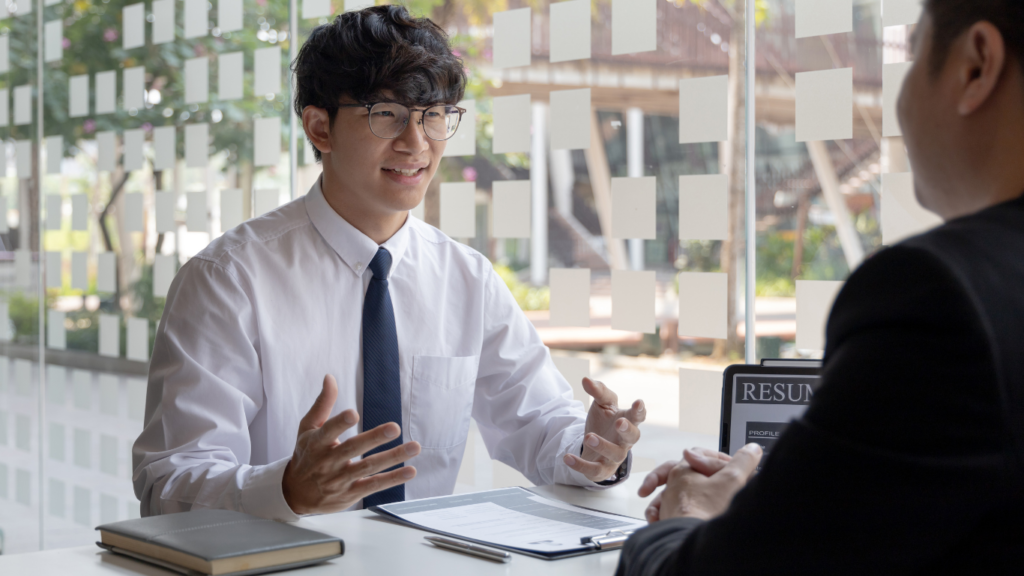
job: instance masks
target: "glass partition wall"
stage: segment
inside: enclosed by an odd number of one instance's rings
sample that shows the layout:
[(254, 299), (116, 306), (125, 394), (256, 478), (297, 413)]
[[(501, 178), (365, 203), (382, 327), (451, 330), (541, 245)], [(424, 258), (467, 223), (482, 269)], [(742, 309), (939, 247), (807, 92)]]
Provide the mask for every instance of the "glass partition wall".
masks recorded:
[[(884, 29), (879, 1), (743, 0), (632, 0), (506, 1), (410, 0), (402, 4), (442, 25), (467, 68), (466, 114), (422, 203), (412, 214), (489, 257), (582, 401), (587, 400), (579, 381), (587, 374), (612, 386), (624, 403), (643, 397), (649, 411), (632, 470), (640, 475), (692, 445), (717, 447), (721, 375), (725, 365), (766, 357), (820, 357), (825, 312), (839, 283), (872, 249), (905, 233), (915, 206), (902, 203), (907, 167), (884, 103), (906, 57), (906, 21)], [(304, 194), (321, 173), (290, 105), (289, 63), (314, 27), (373, 0), (103, 0), (0, 2), (0, 131), (6, 134), (0, 226), (0, 537), (4, 554), (92, 543), (95, 525), (140, 514), (131, 483), (131, 445), (143, 426), (148, 359), (168, 288), (177, 268), (224, 231)], [(491, 460), (474, 426), (469, 433), (457, 491), (529, 484), (518, 472)], [(755, 149), (748, 149), (747, 103), (756, 114)], [(754, 23), (755, 53), (748, 54), (748, 21)], [(754, 63), (754, 90), (747, 90), (747, 62)], [(756, 243), (755, 261), (748, 263), (748, 234)], [(748, 338), (747, 317), (756, 318), (756, 339)], [(831, 87), (825, 106), (809, 101)]]

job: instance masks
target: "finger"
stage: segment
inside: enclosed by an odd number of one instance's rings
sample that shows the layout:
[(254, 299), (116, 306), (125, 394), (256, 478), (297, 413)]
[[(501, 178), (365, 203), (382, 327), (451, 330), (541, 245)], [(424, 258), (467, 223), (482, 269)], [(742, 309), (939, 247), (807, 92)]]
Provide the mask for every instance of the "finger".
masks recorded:
[(617, 466), (626, 458), (629, 448), (621, 446), (601, 437), (596, 434), (591, 433), (586, 435), (584, 442), (585, 446)]
[(305, 416), (300, 420), (299, 427), (299, 434), (311, 430), (321, 427), (330, 415), (337, 398), (338, 390), (336, 381), (332, 375), (329, 374), (325, 376), (322, 386), (322, 390)]
[(582, 380), (584, 389), (589, 395), (593, 397), (595, 402), (603, 407), (610, 407), (614, 409), (617, 405), (617, 395), (610, 389), (605, 386), (602, 382), (593, 380), (586, 377)]
[(646, 417), (646, 411), (644, 402), (640, 399), (637, 399), (632, 405), (625, 417), (635, 424), (639, 424), (645, 421)]
[(392, 441), (400, 435), (401, 428), (394, 422), (381, 425), (371, 430), (359, 434), (348, 439), (334, 449), (335, 453), (330, 457), (346, 461), (362, 455), (374, 448)]
[(377, 474), (359, 480), (353, 483), (347, 495), (356, 499), (363, 499), (364, 497), (395, 486), (402, 484), (412, 479), (416, 476), (417, 472), (416, 468), (412, 466), (404, 466), (393, 471)]
[(359, 420), (359, 415), (354, 409), (348, 409), (327, 420), (318, 430), (319, 438), (319, 442), (324, 445), (330, 446), (338, 443), (337, 439), (342, 433), (355, 425)]
[(715, 458), (709, 458), (703, 454), (689, 450), (685, 450), (683, 454), (684, 458), (694, 470), (706, 476), (711, 476), (726, 466), (729, 462)]
[(616, 423), (616, 431), (620, 440), (619, 444), (627, 447), (628, 448), (637, 443), (640, 437), (640, 430), (631, 422), (625, 418), (620, 418)]
[(763, 452), (759, 444), (753, 443), (749, 443), (736, 452), (733, 456), (731, 461), (724, 467), (722, 471), (731, 474), (744, 483), (751, 477), (762, 458)]
[(421, 448), (418, 442), (409, 442), (402, 445), (356, 461), (348, 461), (345, 467), (346, 473), (340, 475), (339, 481), (347, 483), (353, 480), (367, 477), (389, 469), (420, 454)]
[(604, 480), (611, 475), (611, 471), (608, 466), (593, 462), (588, 461), (574, 455), (568, 454), (563, 459), (566, 464), (572, 469), (583, 474), (587, 478), (596, 482)]
[(698, 453), (709, 459), (718, 459), (728, 463), (732, 457), (727, 454), (711, 449), (700, 447), (695, 447), (690, 449), (690, 451)]
[(660, 511), (662, 496), (663, 493), (659, 493), (651, 502), (645, 512), (645, 517), (648, 522), (651, 523), (657, 522), (660, 518)]
[(679, 463), (676, 461), (668, 461), (658, 466), (646, 476), (638, 492), (639, 497), (645, 498), (652, 494), (656, 488), (667, 483), (669, 472)]

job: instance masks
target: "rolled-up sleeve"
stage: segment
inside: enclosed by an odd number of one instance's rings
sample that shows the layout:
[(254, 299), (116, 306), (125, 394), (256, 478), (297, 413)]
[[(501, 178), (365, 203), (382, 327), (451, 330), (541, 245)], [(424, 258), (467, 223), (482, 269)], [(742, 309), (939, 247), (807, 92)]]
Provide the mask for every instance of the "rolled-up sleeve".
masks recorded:
[(196, 256), (182, 267), (170, 287), (163, 316), (157, 330), (149, 376), (144, 430), (133, 446), (133, 484), (144, 516), (208, 508), (230, 509), (279, 520), (298, 519), (285, 502), (280, 484), (288, 458), (261, 465), (250, 465), (251, 448), (249, 426), (265, 402), (260, 362), (259, 335), (250, 288), (220, 264)]

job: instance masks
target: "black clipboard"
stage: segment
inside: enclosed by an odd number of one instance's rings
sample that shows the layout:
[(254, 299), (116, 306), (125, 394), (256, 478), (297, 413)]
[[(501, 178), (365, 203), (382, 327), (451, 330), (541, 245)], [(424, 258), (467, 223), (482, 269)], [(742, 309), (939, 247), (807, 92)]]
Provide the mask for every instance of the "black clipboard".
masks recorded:
[(737, 375), (787, 375), (820, 377), (821, 371), (821, 360), (789, 359), (763, 359), (760, 364), (739, 364), (727, 366), (723, 374), (723, 379), (719, 444), (719, 452), (729, 453), (730, 436), (733, 420), (733, 383)]

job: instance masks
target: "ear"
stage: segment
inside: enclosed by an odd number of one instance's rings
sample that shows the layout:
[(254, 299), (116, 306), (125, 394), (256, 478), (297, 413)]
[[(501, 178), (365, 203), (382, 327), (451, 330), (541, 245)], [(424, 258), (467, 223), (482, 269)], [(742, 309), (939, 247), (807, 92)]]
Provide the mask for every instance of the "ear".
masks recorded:
[(959, 60), (958, 80), (962, 87), (962, 91), (957, 107), (958, 113), (962, 116), (968, 116), (974, 113), (988, 101), (997, 87), (1004, 71), (1006, 60), (1005, 44), (1002, 35), (996, 27), (986, 20), (975, 24), (966, 32), (961, 40), (954, 44), (952, 56)]
[(330, 120), (328, 112), (324, 109), (310, 105), (304, 108), (302, 114), (302, 122), (305, 133), (315, 147), (322, 153), (327, 153), (331, 152), (330, 132)]

